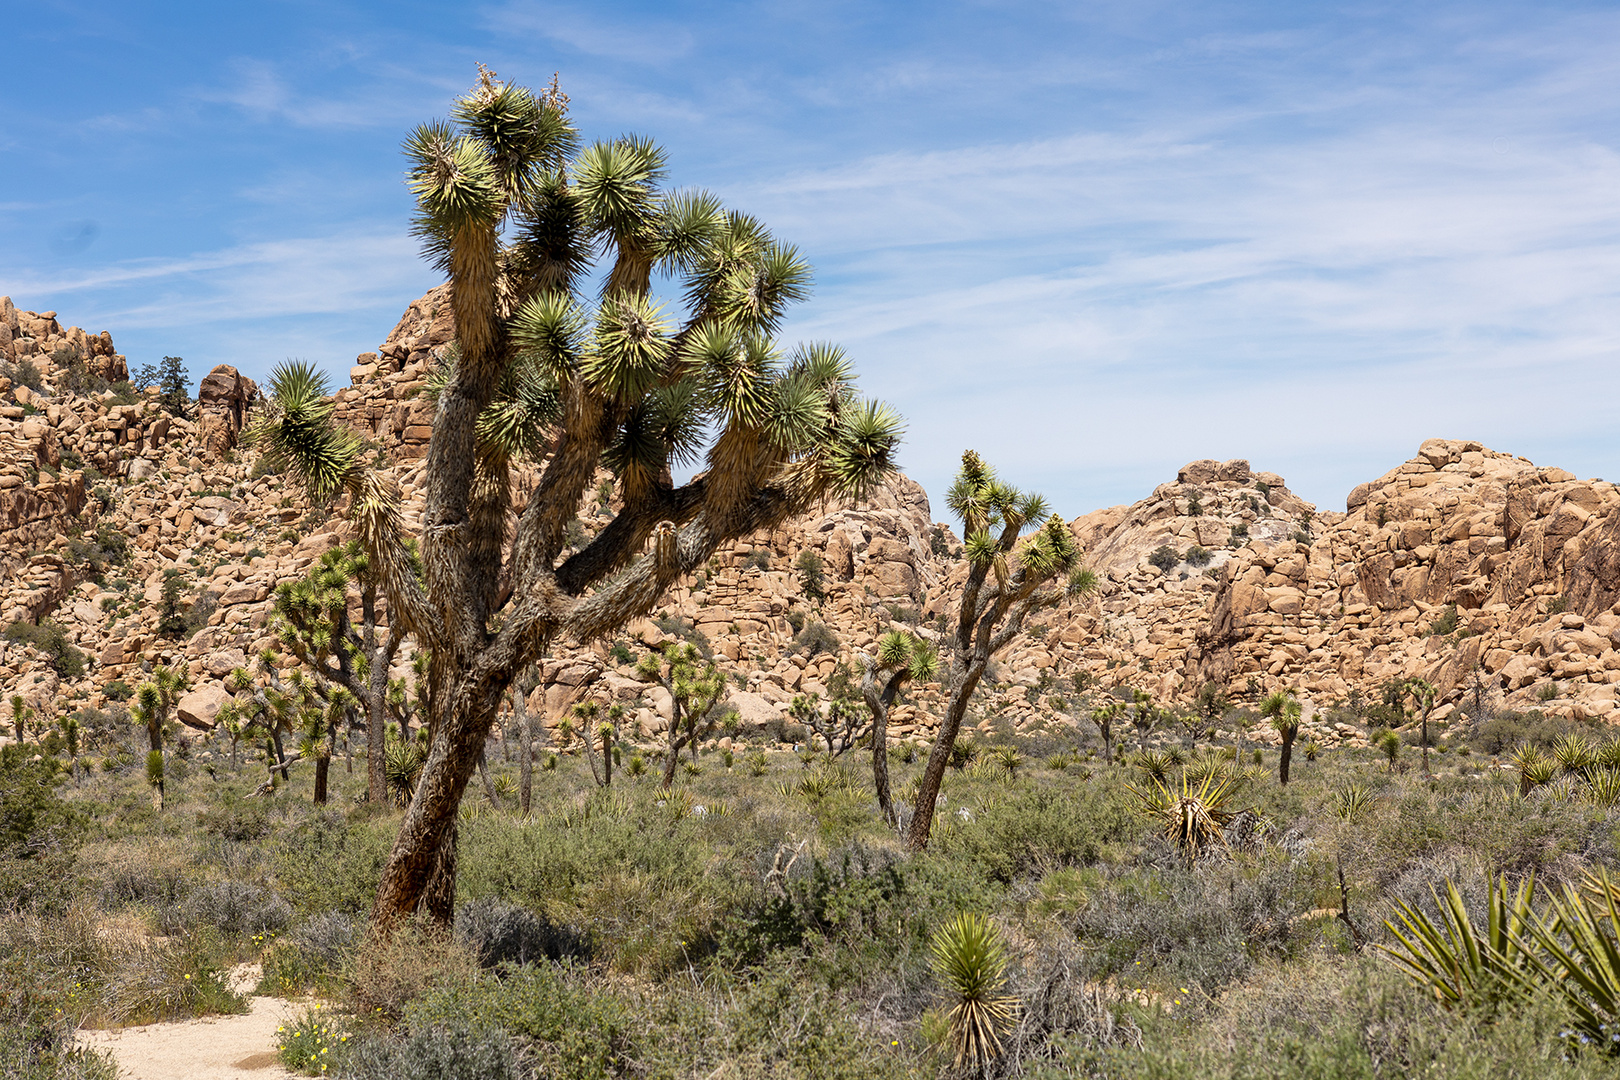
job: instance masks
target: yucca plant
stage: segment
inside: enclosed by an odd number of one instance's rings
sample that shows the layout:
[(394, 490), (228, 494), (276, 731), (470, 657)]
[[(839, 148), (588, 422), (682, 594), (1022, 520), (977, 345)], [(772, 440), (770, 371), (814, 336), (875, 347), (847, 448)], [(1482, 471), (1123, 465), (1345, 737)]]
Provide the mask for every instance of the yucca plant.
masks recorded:
[(1134, 768), (1140, 772), (1145, 779), (1162, 786), (1168, 783), (1170, 773), (1174, 767), (1175, 763), (1169, 754), (1162, 751), (1146, 751), (1137, 755), (1133, 763)]
[(1586, 783), (1582, 790), (1582, 796), (1593, 805), (1605, 809), (1612, 809), (1620, 805), (1620, 767), (1610, 766), (1597, 766), (1588, 771)]
[(1015, 748), (1008, 746), (998, 748), (995, 755), (995, 762), (1003, 771), (1008, 781), (1016, 780), (1018, 769), (1022, 767), (1024, 762), (1022, 757)]
[[(339, 493), (396, 621), (430, 657), (429, 757), (382, 876), (372, 918), (384, 928), (426, 906), (440, 923), (452, 915), (456, 813), (507, 688), (560, 640), (597, 641), (655, 607), (670, 586), (698, 571), (723, 544), (773, 528), (829, 498), (861, 499), (893, 471), (902, 422), (891, 408), (857, 395), (852, 365), (838, 347), (818, 343), (789, 352), (775, 340), (791, 306), (808, 295), (811, 270), (796, 250), (707, 192), (668, 190), (666, 153), (646, 137), (624, 136), (584, 147), (557, 88), (538, 94), (482, 71), (477, 84), (453, 103), (449, 120), (423, 124), (404, 141), (409, 185), (418, 205), (412, 228), (430, 262), (447, 277), (456, 340), (437, 354), (432, 435), (423, 469), (420, 527), (404, 520), (397, 486), (371, 466), (358, 437), (335, 427), (324, 389), (276, 372), (256, 435), (320, 501)], [(568, 529), (603, 465), (614, 473), (614, 522), (580, 545)], [(516, 515), (515, 467), (526, 462), (536, 474)], [(655, 275), (678, 290), (670, 303), (653, 297)]]
[(1444, 898), (1431, 890), (1438, 913), (1438, 919), (1403, 901), (1396, 904), (1396, 919), (1384, 922), (1396, 944), (1376, 947), (1414, 982), (1430, 990), (1444, 1007), (1469, 1006), (1533, 990), (1540, 963), (1525, 941), (1541, 924), (1531, 907), (1534, 877), (1524, 878), (1516, 890), (1510, 890), (1505, 876), (1491, 882), (1487, 905), (1487, 924), (1482, 930), (1473, 924), (1464, 900), (1453, 881), (1446, 881)]
[(1183, 772), (1185, 779), (1191, 784), (1200, 784), (1209, 779), (1228, 774), (1230, 770), (1224, 751), (1214, 748), (1209, 748), (1194, 755), (1188, 762)]
[(1335, 790), (1333, 798), (1333, 814), (1347, 822), (1351, 822), (1371, 805), (1373, 801), (1371, 791), (1365, 784), (1355, 783), (1348, 783)]
[(1557, 772), (1557, 764), (1533, 744), (1520, 744), (1514, 751), (1508, 760), (1519, 770), (1520, 780), (1520, 795), (1527, 795), (1535, 788), (1550, 781)]
[(1184, 775), (1177, 791), (1157, 782), (1147, 789), (1127, 785), (1128, 789), (1142, 801), (1145, 811), (1164, 822), (1163, 835), (1179, 849), (1190, 863), (1212, 848), (1226, 846), (1223, 830), (1238, 813), (1229, 806), (1241, 783), (1233, 776), (1213, 776), (1205, 778), (1195, 789)]
[(944, 983), (950, 1002), (948, 1037), (956, 1068), (970, 1061), (981, 1066), (1001, 1053), (1001, 1035), (1015, 1019), (1016, 998), (1001, 993), (1006, 983), (1006, 960), (999, 936), (986, 916), (974, 913), (960, 913), (942, 926), (932, 937), (931, 948), (934, 971)]
[(1579, 733), (1559, 736), (1555, 741), (1551, 749), (1552, 759), (1563, 774), (1584, 778), (1597, 759), (1592, 743)]
[(1545, 986), (1566, 1004), (1584, 1033), (1612, 1053), (1620, 1053), (1620, 929), (1620, 886), (1610, 880), (1606, 869), (1589, 875), (1584, 888), (1567, 885), (1552, 893), (1542, 917), (1531, 922), (1529, 930), (1540, 950), (1530, 956), (1530, 961), (1542, 978)]

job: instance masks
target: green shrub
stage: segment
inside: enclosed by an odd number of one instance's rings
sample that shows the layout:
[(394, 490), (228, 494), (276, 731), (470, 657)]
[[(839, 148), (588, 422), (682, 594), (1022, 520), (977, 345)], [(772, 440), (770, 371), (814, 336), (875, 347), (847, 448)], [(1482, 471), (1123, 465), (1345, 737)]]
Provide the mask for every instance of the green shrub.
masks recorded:
[(1163, 572), (1167, 573), (1181, 562), (1181, 557), (1176, 551), (1167, 545), (1161, 545), (1148, 555), (1149, 563)]
[(1443, 609), (1442, 613), (1434, 618), (1429, 627), (1430, 635), (1444, 636), (1454, 633), (1460, 625), (1460, 616), (1456, 604), (1449, 604)]
[(836, 656), (841, 644), (839, 638), (825, 623), (818, 620), (807, 623), (801, 631), (794, 636), (790, 647), (792, 651), (810, 657), (825, 653)]
[(798, 573), (802, 591), (806, 597), (813, 601), (819, 601), (825, 598), (825, 587), (824, 564), (822, 557), (813, 548), (801, 551), (795, 562), (795, 568)]
[(55, 621), (47, 618), (34, 625), (20, 619), (14, 622), (5, 631), (5, 639), (18, 643), (31, 646), (46, 654), (47, 659), (52, 668), (64, 678), (76, 679), (84, 674), (88, 657), (68, 641), (65, 629)]
[(1213, 554), (1210, 550), (1199, 545), (1195, 544), (1188, 548), (1184, 558), (1190, 565), (1196, 568), (1206, 567), (1213, 559)]
[(769, 549), (756, 548), (750, 551), (743, 559), (742, 564), (743, 569), (755, 569), (767, 572), (770, 568), (772, 554)]

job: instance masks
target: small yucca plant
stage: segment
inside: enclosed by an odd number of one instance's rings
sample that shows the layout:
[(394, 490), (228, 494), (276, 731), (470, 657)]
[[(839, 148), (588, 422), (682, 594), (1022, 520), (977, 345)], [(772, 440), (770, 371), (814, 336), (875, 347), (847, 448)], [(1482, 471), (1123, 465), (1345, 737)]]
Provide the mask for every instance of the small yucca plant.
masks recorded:
[(1372, 796), (1370, 790), (1365, 784), (1349, 783), (1337, 789), (1334, 794), (1333, 811), (1335, 815), (1347, 822), (1352, 821), (1372, 804)]
[(1590, 769), (1582, 794), (1586, 801), (1602, 809), (1612, 809), (1620, 805), (1620, 768), (1612, 766), (1601, 766)]
[(1523, 744), (1516, 748), (1509, 761), (1520, 771), (1520, 795), (1527, 795), (1536, 787), (1549, 782), (1557, 772), (1557, 763), (1532, 744)]
[(1145, 751), (1138, 755), (1133, 764), (1136, 769), (1141, 772), (1146, 779), (1158, 785), (1166, 785), (1171, 771), (1176, 764), (1168, 753), (1156, 751)]
[(1242, 783), (1236, 776), (1210, 775), (1194, 788), (1185, 775), (1175, 792), (1155, 781), (1151, 788), (1141, 789), (1126, 785), (1143, 802), (1145, 811), (1161, 819), (1165, 824), (1163, 835), (1178, 847), (1191, 863), (1212, 847), (1225, 846), (1223, 830), (1237, 814), (1229, 805)]
[(1564, 774), (1584, 777), (1595, 763), (1596, 753), (1590, 741), (1580, 734), (1561, 735), (1552, 746), (1552, 759)]
[(1006, 961), (999, 937), (987, 918), (975, 913), (961, 913), (945, 924), (934, 934), (931, 945), (934, 970), (944, 983), (954, 1006), (950, 1009), (948, 1037), (956, 1068), (969, 1061), (983, 1064), (1001, 1053), (1001, 1033), (1013, 1022), (1016, 999), (1001, 993), (1006, 981)]

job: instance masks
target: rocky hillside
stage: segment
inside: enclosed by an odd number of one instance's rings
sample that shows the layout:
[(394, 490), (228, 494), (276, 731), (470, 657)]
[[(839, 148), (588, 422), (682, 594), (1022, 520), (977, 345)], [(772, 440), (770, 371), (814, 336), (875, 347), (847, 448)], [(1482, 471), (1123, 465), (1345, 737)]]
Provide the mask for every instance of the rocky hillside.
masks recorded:
[[(1075, 686), (1142, 688), (1172, 706), (1213, 680), (1243, 701), (1275, 687), (1296, 687), (1315, 711), (1358, 695), (1374, 697), (1389, 679), (1421, 674), (1439, 686), (1447, 712), (1478, 682), (1498, 703), (1585, 718), (1611, 718), (1620, 671), (1620, 581), (1615, 488), (1468, 443), (1431, 439), (1414, 458), (1352, 492), (1345, 513), (1321, 513), (1246, 461), (1192, 462), (1140, 503), (1090, 512), (1071, 524), (1102, 584), (1095, 596), (1054, 611), (999, 663), (977, 713), (984, 727), (1010, 722), (1024, 729), (1074, 724)], [(0, 301), (0, 511), (0, 615), (14, 639), (0, 645), (0, 685), (53, 713), (114, 704), (151, 664), (185, 665), (195, 686), (180, 710), (186, 723), (206, 729), (225, 698), (221, 678), (272, 643), (267, 597), (346, 535), (341, 518), (306, 505), (300, 493), (237, 441), (258, 400), (258, 387), (227, 366), (213, 369), (184, 415), (166, 413), (154, 394), (134, 394), (110, 336), (62, 328), (53, 313), (22, 312)], [(932, 635), (962, 576), (957, 537), (933, 521), (927, 494), (899, 476), (863, 506), (829, 505), (823, 513), (733, 546), (622, 639), (565, 649), (546, 663), (532, 705), (554, 722), (584, 696), (626, 701), (648, 740), (667, 723), (668, 704), (618, 660), (685, 620), (705, 636), (736, 687), (731, 697), (748, 730), (774, 729), (796, 693), (827, 693), (836, 670), (895, 624)], [(339, 418), (371, 439), (406, 494), (408, 520), (415, 520), (432, 410), (421, 394), (435, 351), (455, 335), (445, 288), (414, 301), (377, 351), (359, 356), (336, 400)], [(925, 739), (939, 703), (939, 687), (923, 687), (895, 711), (896, 738)], [(158, 614), (166, 578), (178, 576), (188, 627), (161, 634)], [(580, 541), (612, 519), (610, 482), (580, 506)], [(809, 599), (793, 561), (808, 548), (822, 557), (825, 597)], [(1331, 727), (1315, 714), (1306, 733), (1327, 743), (1360, 736), (1350, 725)]]

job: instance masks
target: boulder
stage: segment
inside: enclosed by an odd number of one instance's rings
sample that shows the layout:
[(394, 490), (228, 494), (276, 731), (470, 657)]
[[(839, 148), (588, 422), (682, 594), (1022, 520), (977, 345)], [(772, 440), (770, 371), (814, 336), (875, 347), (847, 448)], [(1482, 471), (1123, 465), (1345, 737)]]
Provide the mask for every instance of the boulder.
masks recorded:
[(205, 451), (215, 457), (221, 456), (236, 446), (248, 409), (258, 400), (258, 389), (254, 381), (243, 376), (231, 365), (218, 365), (199, 383), (197, 437)]
[(177, 718), (186, 725), (205, 732), (212, 730), (220, 709), (232, 699), (222, 686), (210, 682), (192, 690), (181, 698), (176, 707)]

